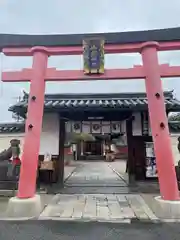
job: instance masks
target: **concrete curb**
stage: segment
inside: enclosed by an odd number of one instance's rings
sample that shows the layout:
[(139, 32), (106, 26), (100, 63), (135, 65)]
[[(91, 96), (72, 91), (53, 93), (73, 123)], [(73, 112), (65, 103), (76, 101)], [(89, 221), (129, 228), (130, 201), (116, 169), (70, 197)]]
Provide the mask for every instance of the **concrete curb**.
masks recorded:
[(17, 191), (18, 190), (7, 190), (3, 189), (5, 190), (0, 190), (0, 197), (14, 197), (16, 195)]
[(145, 223), (150, 224), (150, 223), (153, 224), (151, 223), (155, 224), (159, 224), (163, 222), (159, 219), (144, 219), (132, 218), (131, 220), (131, 224), (136, 223), (142, 223), (147, 224)]
[(93, 218), (89, 219), (83, 218), (84, 219), (80, 218), (67, 218), (51, 217), (39, 217), (38, 219), (39, 221), (43, 220), (42, 221), (50, 220), (54, 221), (52, 220), (60, 221), (75, 222), (92, 222), (99, 223), (97, 222), (110, 223), (125, 223), (129, 224), (131, 223), (131, 219), (122, 219), (124, 218), (120, 219), (99, 219)]
[(80, 165), (76, 166), (75, 166), (71, 173), (64, 179), (64, 185), (66, 182), (73, 174), (79, 166)]
[(9, 222), (14, 221), (28, 221), (32, 220), (30, 221), (37, 220), (38, 220), (37, 217), (30, 217), (32, 218), (28, 217), (23, 217), (21, 218), (22, 217), (18, 218), (13, 217), (15, 218), (11, 218), (3, 217), (5, 218), (0, 218), (0, 221), (11, 221)]
[(52, 221), (71, 222), (82, 222), (101, 223), (105, 223), (130, 224), (135, 224), (139, 223), (144, 224), (155, 224), (172, 223), (180, 223), (180, 219), (160, 219), (156, 220), (148, 219), (128, 218), (116, 219), (97, 219), (93, 218), (89, 219), (71, 218), (67, 218), (51, 217), (41, 217), (17, 218), (11, 218), (3, 217), (5, 218), (0, 218), (0, 221), (10, 221), (8, 222), (17, 221), (47, 221), (52, 220)]
[(149, 224), (153, 224), (151, 223), (155, 224), (170, 223), (180, 223), (180, 219), (136, 219), (135, 218), (131, 219), (131, 221), (132, 225), (134, 223), (142, 223), (147, 224), (145, 223)]
[(118, 176), (124, 181), (124, 183), (128, 184), (124, 177), (118, 172), (109, 164), (108, 163), (108, 167)]

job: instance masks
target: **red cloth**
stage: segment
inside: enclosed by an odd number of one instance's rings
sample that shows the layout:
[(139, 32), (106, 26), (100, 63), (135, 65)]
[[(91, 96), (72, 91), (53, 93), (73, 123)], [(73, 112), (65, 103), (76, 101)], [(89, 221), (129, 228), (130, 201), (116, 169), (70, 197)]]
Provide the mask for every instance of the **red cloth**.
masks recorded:
[(12, 161), (13, 164), (17, 165), (21, 164), (21, 162), (19, 158), (17, 157), (18, 158), (14, 158)]

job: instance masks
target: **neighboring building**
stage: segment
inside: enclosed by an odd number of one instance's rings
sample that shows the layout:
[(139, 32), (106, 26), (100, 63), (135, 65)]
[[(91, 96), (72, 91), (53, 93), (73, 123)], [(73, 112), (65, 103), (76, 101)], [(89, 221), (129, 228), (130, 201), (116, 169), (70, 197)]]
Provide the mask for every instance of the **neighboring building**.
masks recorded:
[(174, 156), (175, 161), (175, 165), (177, 165), (177, 164), (180, 159), (180, 154), (177, 147), (178, 143), (178, 137), (180, 137), (180, 121), (170, 121), (169, 124), (169, 129), (171, 134), (172, 148)]
[[(57, 159), (59, 155), (59, 133), (60, 119), (64, 119), (66, 122), (66, 132), (65, 155), (71, 154), (70, 147), (72, 133), (90, 133), (95, 136), (97, 140), (94, 142), (89, 142), (78, 145), (77, 150), (78, 158), (82, 158), (88, 155), (96, 155), (99, 157), (104, 155), (104, 143), (102, 135), (116, 135), (116, 146), (120, 155), (128, 152), (130, 161), (131, 162), (135, 159), (133, 167), (134, 174), (140, 175), (140, 179), (144, 178), (144, 170), (141, 169), (145, 167), (146, 162), (145, 143), (148, 142), (152, 142), (151, 131), (149, 123), (146, 93), (122, 93), (116, 94), (49, 94), (45, 95), (44, 113), (39, 156), (43, 160), (43, 156), (48, 153), (52, 155)], [(21, 140), (21, 144), (23, 144), (24, 134), (24, 123), (17, 123), (13, 124), (0, 124), (0, 144), (1, 150), (8, 147), (10, 139), (17, 138)], [(164, 92), (167, 113), (180, 111), (180, 101), (174, 98), (172, 92)], [(28, 100), (28, 94), (25, 94), (22, 100), (13, 106), (8, 110), (25, 118), (27, 112)], [(175, 157), (177, 158), (177, 153), (175, 153)], [(128, 148), (128, 144), (132, 146)], [(130, 118), (132, 121), (132, 127), (131, 124)]]
[(21, 153), (22, 155), (22, 150), (24, 139), (25, 131), (25, 127), (24, 123), (1, 123), (0, 126), (0, 152), (1, 152), (6, 149), (8, 149), (10, 145), (10, 141), (13, 139), (19, 139), (21, 144), (20, 145), (21, 149)]

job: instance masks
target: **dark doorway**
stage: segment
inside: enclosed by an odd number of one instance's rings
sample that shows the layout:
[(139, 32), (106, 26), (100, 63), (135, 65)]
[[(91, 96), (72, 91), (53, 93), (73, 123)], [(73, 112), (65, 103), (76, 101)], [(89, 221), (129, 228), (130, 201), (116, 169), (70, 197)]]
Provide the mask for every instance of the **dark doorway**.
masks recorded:
[(102, 145), (101, 141), (95, 140), (97, 141), (91, 142), (85, 142), (84, 145), (84, 153), (87, 155), (98, 155), (98, 156), (102, 155)]
[(133, 165), (135, 176), (135, 180), (145, 180), (145, 146), (143, 137), (135, 136), (133, 138), (133, 156), (134, 160)]

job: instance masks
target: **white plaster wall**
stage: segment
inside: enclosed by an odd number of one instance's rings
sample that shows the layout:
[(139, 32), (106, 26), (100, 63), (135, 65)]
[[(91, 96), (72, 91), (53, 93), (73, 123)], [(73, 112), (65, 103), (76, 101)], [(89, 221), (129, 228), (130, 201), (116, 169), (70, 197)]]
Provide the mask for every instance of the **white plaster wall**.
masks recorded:
[(132, 123), (133, 132), (133, 136), (140, 136), (142, 135), (142, 131), (141, 118), (141, 114), (139, 113), (135, 113), (137, 112), (133, 113), (134, 119)]
[(121, 131), (124, 133), (126, 133), (126, 121), (122, 121), (121, 124)]
[(82, 125), (82, 132), (86, 133), (90, 133), (90, 122), (86, 121), (88, 122), (83, 122)]
[[(44, 114), (43, 121), (43, 123), (40, 142), (40, 149), (39, 154), (42, 155), (49, 153), (53, 155), (58, 155), (59, 153), (59, 118), (58, 114)], [(6, 149), (10, 146), (10, 140), (14, 138), (19, 139), (21, 143), (21, 153), (22, 155), (24, 139), (25, 134), (23, 133), (14, 133), (12, 134), (0, 134), (0, 152)]]
[(24, 133), (12, 133), (14, 134), (10, 133), (12, 134), (0, 134), (0, 152), (2, 152), (4, 150), (9, 148), (10, 146), (10, 142), (12, 139), (16, 139), (20, 140), (21, 156), (22, 154), (22, 152), (24, 140)]
[(102, 127), (102, 133), (107, 134), (105, 133), (110, 133), (111, 129), (110, 131), (110, 122), (106, 121), (104, 121)]
[(59, 115), (55, 113), (52, 114), (48, 113), (50, 114), (45, 113), (43, 119), (43, 123), (41, 136), (40, 149), (39, 154), (42, 155), (49, 153), (53, 155), (58, 155), (59, 153)]

